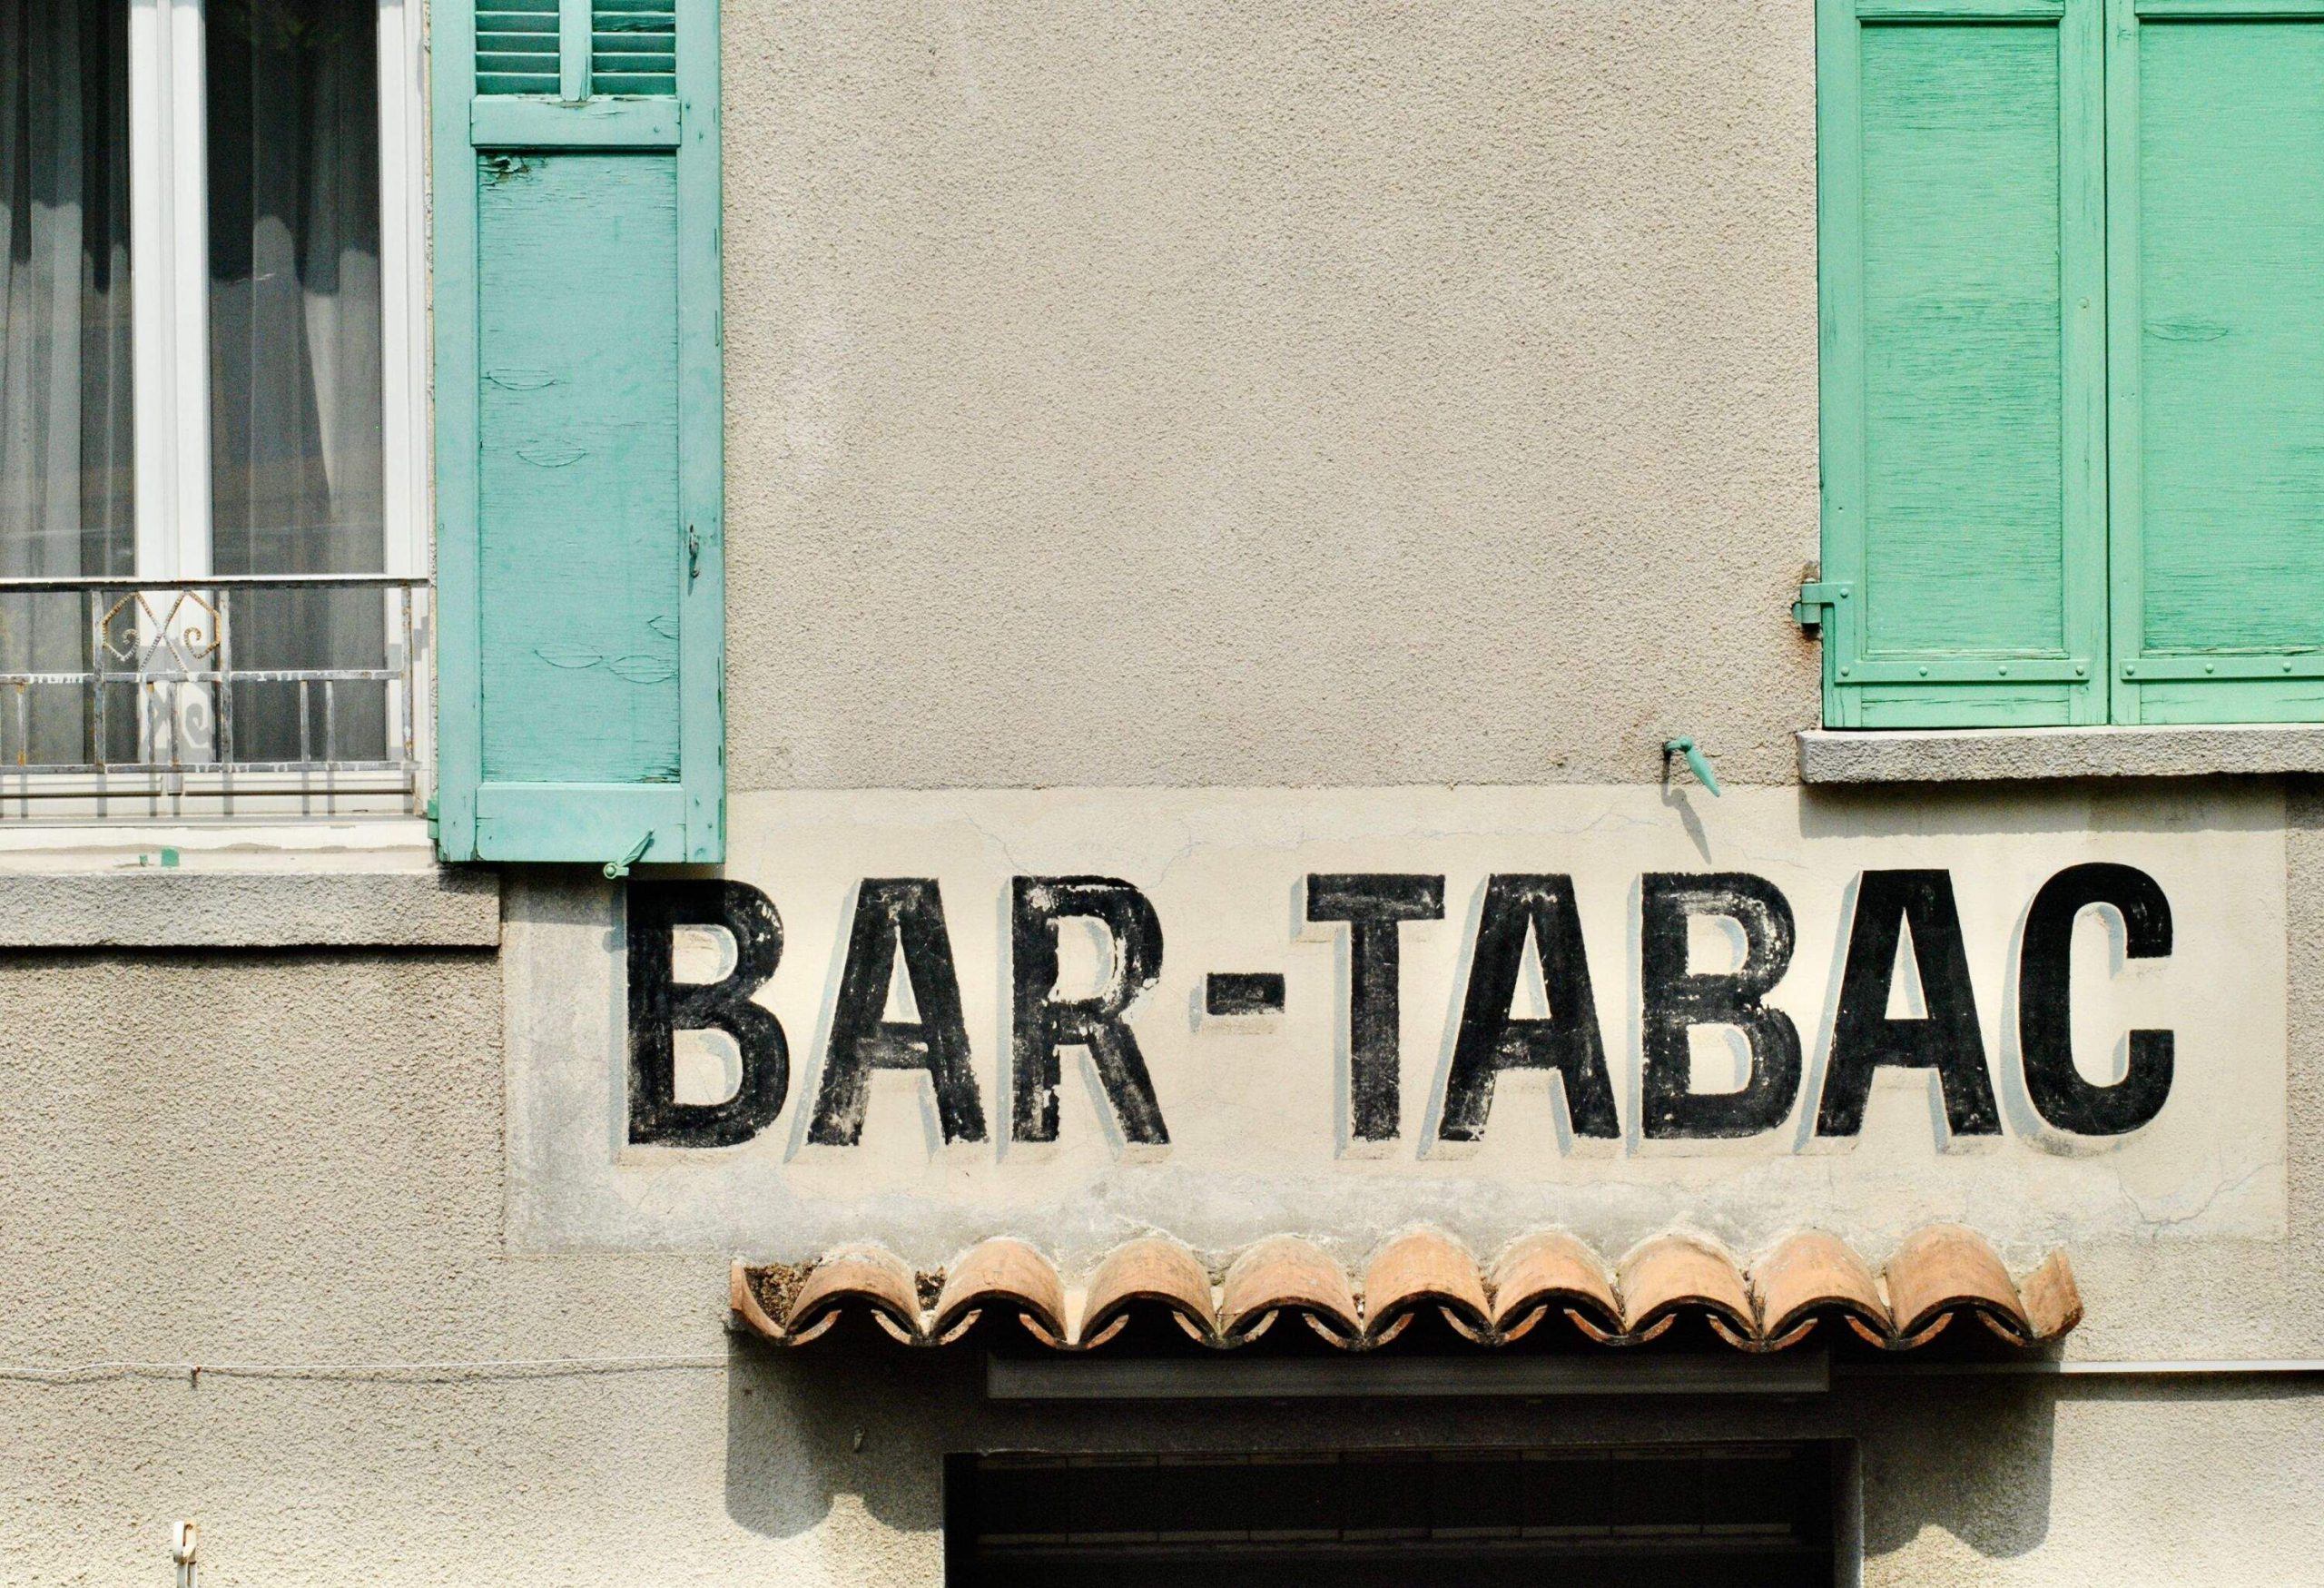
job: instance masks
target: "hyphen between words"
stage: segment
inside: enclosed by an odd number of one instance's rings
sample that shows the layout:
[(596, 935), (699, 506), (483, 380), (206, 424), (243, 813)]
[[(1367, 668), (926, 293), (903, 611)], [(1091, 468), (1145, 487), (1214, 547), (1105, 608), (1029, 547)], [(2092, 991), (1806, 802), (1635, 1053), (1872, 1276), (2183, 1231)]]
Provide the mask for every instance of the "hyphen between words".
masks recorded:
[[(1764, 1001), (1791, 964), (1796, 932), (1790, 902), (1764, 877), (1733, 873), (1644, 874), (1637, 924), (1642, 1050), (1640, 1134), (1649, 1139), (1734, 1139), (1775, 1131), (1794, 1113), (1805, 1077), (1801, 1035), (1791, 1016)], [(778, 1118), (790, 1091), (790, 1043), (776, 1014), (752, 1000), (780, 963), (784, 936), (774, 903), (762, 890), (734, 881), (633, 882), (627, 894), (630, 1140), (709, 1149), (748, 1141)], [(1131, 883), (1098, 876), (1016, 876), (1011, 882), (1008, 1139), (1030, 1144), (1057, 1140), (1061, 1049), (1083, 1048), (1125, 1142), (1159, 1148), (1171, 1139), (1129, 1015), (1161, 974), (1165, 933), (1152, 902)], [(1886, 1068), (1932, 1074), (1953, 1138), (1992, 1137), (2003, 1131), (1950, 873), (1943, 869), (1866, 870), (1859, 874), (1813, 1134), (1844, 1140), (1858, 1134), (1876, 1073)], [(1553, 1072), (1575, 1139), (1620, 1139), (1621, 1128), (1571, 877), (1560, 874), (1492, 874), (1484, 887), (1434, 1139), (1451, 1144), (1482, 1139), (1497, 1078), (1510, 1070)], [(925, 1073), (947, 1142), (989, 1141), (939, 881), (875, 877), (860, 884), (806, 1139), (841, 1148), (859, 1142), (874, 1070)], [(2071, 1054), (2071, 948), (2076, 917), (2094, 907), (2112, 913), (2127, 959), (2162, 959), (2173, 947), (2170, 902), (2152, 876), (2130, 865), (2083, 863), (2058, 872), (2037, 890), (2024, 916), (2013, 989), (2025, 1097), (2051, 1129), (2083, 1138), (2122, 1137), (2155, 1119), (2172, 1089), (2174, 1035), (2167, 1030), (2131, 1030), (2122, 1075), (2102, 1085), (2080, 1072)], [(1444, 917), (1445, 877), (1421, 873), (1315, 873), (1305, 879), (1305, 919), (1346, 932), (1347, 1133), (1354, 1142), (1389, 1142), (1400, 1131), (1400, 928)], [(740, 1086), (720, 1103), (677, 1101), (674, 1034), (723, 1031), (740, 1050)], [(1734, 1090), (1694, 1090), (1689, 1033), (1699, 1026), (1739, 1032), (1749, 1057), (1745, 1082)], [(1058, 926), (1084, 919), (1109, 941), (1111, 967), (1095, 993), (1061, 996)], [(676, 980), (673, 944), (681, 928), (721, 929), (734, 943), (732, 969), (713, 982)], [(1720, 917), (1741, 932), (1741, 963), (1718, 974), (1689, 968), (1689, 923)], [(1901, 948), (1918, 981), (1925, 1012), (1899, 1018), (1890, 1009)], [(1232, 997), (1281, 1005), (1280, 978), (1236, 976)], [(1512, 1014), (1518, 982), (1537, 970), (1547, 1015)], [(889, 1018), (899, 954), (917, 1019)]]

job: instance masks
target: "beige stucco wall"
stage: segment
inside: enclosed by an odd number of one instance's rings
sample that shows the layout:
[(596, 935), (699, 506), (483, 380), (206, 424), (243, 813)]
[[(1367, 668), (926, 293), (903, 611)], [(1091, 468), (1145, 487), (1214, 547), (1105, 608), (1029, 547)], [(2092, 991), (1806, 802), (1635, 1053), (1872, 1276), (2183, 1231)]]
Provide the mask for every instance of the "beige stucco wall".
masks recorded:
[[(1397, 1404), (1324, 1409), (1180, 1407), (1127, 1424), (1118, 1409), (994, 1410), (983, 1405), (972, 1359), (786, 1354), (728, 1339), (717, 1257), (508, 1257), (504, 1245), (498, 971), (487, 952), (211, 957), (17, 953), (0, 961), (0, 1156), (7, 1201), (0, 1223), (0, 1364), (123, 1359), (216, 1364), (207, 1375), (0, 1384), (0, 1582), (105, 1584), (166, 1582), (166, 1524), (199, 1516), (210, 1588), (293, 1584), (931, 1583), (940, 1581), (938, 1473), (945, 1451), (982, 1446), (1222, 1448), (1844, 1434), (1863, 1441), (1868, 1583), (2317, 1582), (2324, 1486), (2312, 1458), (2324, 1422), (2313, 1395), (2292, 1384), (1935, 1381), (1841, 1387), (1819, 1402)], [(2192, 1307), (2174, 1280), (2153, 1297), (2120, 1255), (2084, 1272), (2093, 1313), (2074, 1348), (2086, 1356), (2324, 1354), (2314, 1274), (2324, 1232), (2315, 1165), (2324, 1161), (2324, 1005), (2314, 988), (2296, 991), (2291, 1245), (2217, 1249)], [(665, 1369), (235, 1376), (226, 1366), (666, 1355), (708, 1363)], [(2324, 844), (2304, 838), (2295, 878), (2312, 901), (2324, 876)], [(2295, 932), (2301, 952), (2324, 952), (2324, 911), (2308, 904)]]
[(734, 787), (1607, 782), (1653, 778), (1666, 736), (1694, 734), (1738, 781), (1787, 779), (1793, 731), (1815, 721), (1815, 653), (1788, 622), (1788, 599), (1817, 538), (1812, 8), (1801, 0), (1637, 6), (1499, 0), (1443, 5), (1209, 4), (1152, 7), (736, 1), (724, 25), (731, 776)]
[[(1792, 730), (1813, 722), (1815, 655), (1785, 617), (1816, 517), (1812, 31), (1806, 4), (1088, 6), (729, 0), (726, 31), (731, 770), (734, 787), (1650, 781), (1668, 734), (1695, 734), (1738, 782), (1788, 779)], [(0, 955), (0, 1365), (118, 1360), (261, 1364), (680, 1356), (706, 1366), (0, 1381), (0, 1581), (164, 1583), (167, 1522), (202, 1517), (207, 1585), (936, 1582), (939, 1456), (976, 1445), (1119, 1445), (1118, 1414), (987, 1410), (968, 1367), (781, 1356), (729, 1342), (719, 1257), (511, 1257), (505, 1247), (501, 968), (488, 950)], [(1785, 1407), (1620, 1403), (1174, 1412), (1137, 1434), (1182, 1447), (1844, 1433), (1864, 1441), (1869, 1583), (1929, 1584), (2324, 1581), (2324, 1409), (2300, 1382), (1927, 1383)], [(2324, 804), (2294, 803), (2290, 1241), (2120, 1246), (2083, 1255), (2084, 1356), (2324, 1356)]]

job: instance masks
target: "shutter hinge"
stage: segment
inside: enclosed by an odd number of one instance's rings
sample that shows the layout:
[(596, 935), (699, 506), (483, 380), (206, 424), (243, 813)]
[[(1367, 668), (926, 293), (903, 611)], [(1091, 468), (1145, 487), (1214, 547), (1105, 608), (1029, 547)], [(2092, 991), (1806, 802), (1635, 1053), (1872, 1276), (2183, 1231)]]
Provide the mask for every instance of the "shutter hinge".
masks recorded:
[(689, 588), (699, 577), (700, 541), (695, 526), (689, 524), (686, 532), (687, 568)]
[(641, 859), (650, 847), (654, 834), (649, 831), (624, 857), (606, 863), (603, 869), (603, 875), (609, 880), (618, 880), (628, 876), (632, 866)]
[(1820, 631), (1825, 624), (1827, 614), (1852, 597), (1853, 588), (1849, 582), (1810, 579), (1802, 583), (1791, 610), (1795, 621), (1802, 629), (1811, 632)]

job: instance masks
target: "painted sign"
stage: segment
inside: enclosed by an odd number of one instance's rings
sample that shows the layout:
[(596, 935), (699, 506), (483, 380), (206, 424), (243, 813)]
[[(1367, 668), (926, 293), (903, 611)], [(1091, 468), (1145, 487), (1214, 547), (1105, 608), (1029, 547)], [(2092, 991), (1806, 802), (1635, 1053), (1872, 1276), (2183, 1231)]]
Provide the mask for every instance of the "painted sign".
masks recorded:
[(635, 880), (582, 901), (537, 891), (511, 908), (512, 1226), (524, 1244), (745, 1247), (760, 1255), (871, 1236), (931, 1257), (997, 1228), (1090, 1248), (1149, 1227), (1224, 1245), (1284, 1227), (1354, 1238), (1427, 1218), (1489, 1244), (1500, 1228), (1560, 1221), (1603, 1239), (1685, 1218), (1743, 1244), (1807, 1220), (1867, 1236), (1942, 1217), (2031, 1240), (2151, 1230), (2263, 1235), (2282, 1224), (2286, 1050), (2281, 797), (2270, 790), (1894, 798), (1559, 788), (1536, 790), (1113, 791), (754, 795), (736, 799), (726, 875)]

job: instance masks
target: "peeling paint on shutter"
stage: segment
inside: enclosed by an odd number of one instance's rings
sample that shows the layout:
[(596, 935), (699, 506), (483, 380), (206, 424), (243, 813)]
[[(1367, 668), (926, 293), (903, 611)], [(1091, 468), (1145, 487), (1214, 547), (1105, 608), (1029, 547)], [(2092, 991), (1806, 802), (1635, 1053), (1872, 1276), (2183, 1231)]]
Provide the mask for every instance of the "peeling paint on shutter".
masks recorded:
[[(724, 843), (721, 534), (722, 410), (719, 347), (717, 39), (714, 0), (524, 1), (553, 28), (532, 77), (553, 99), (495, 99), (490, 79), (444, 74), (437, 83), (437, 291), (440, 743), (438, 846), (448, 859), (586, 862), (607, 866), (719, 860)], [(510, 57), (482, 45), (517, 0), (494, 0), (473, 18), (478, 67)], [(464, 20), (455, 8), (438, 25), (456, 31)]]

